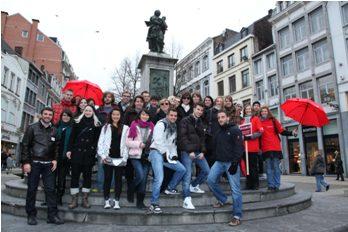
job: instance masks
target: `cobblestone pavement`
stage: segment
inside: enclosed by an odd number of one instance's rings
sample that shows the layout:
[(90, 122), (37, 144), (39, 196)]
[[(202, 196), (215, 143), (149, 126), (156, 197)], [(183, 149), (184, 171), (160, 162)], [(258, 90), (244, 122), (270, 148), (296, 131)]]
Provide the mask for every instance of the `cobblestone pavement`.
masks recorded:
[[(327, 181), (332, 185), (328, 192), (317, 193), (313, 193), (312, 206), (309, 208), (300, 212), (279, 217), (247, 221), (243, 222), (238, 228), (232, 228), (225, 224), (209, 224), (159, 227), (161, 226), (140, 226), (136, 227), (109, 225), (97, 225), (73, 223), (67, 223), (61, 226), (49, 225), (44, 220), (39, 220), (39, 225), (35, 226), (27, 226), (25, 218), (2, 214), (1, 222), (1, 230), (5, 232), (24, 231), (28, 232), (47, 231), (53, 232), (70, 231), (78, 232), (95, 231), (111, 232), (112, 231), (122, 232), (165, 231), (176, 232), (193, 231), (197, 232), (202, 231), (218, 231), (259, 232), (280, 231), (284, 232), (317, 231), (321, 232), (328, 231), (348, 231), (348, 197), (344, 195), (344, 190), (348, 191), (348, 182), (336, 181), (334, 177), (326, 177)], [(314, 177), (292, 176), (282, 176), (282, 181), (292, 182), (296, 184), (296, 191), (314, 192), (315, 188), (315, 182)], [(15, 178), (13, 175), (2, 174), (2, 183), (7, 180)]]

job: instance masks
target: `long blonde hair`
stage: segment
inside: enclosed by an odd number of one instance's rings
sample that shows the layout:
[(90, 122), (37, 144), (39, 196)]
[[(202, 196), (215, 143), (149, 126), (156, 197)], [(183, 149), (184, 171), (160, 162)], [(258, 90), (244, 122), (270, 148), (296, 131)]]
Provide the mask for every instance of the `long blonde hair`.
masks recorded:
[(91, 109), (92, 109), (93, 113), (93, 117), (92, 115), (94, 121), (94, 125), (97, 127), (101, 125), (101, 123), (96, 115), (95, 111), (93, 107), (89, 105), (87, 105), (80, 116), (75, 119), (76, 124), (77, 123), (80, 123), (81, 120), (84, 116), (85, 112), (88, 107)]

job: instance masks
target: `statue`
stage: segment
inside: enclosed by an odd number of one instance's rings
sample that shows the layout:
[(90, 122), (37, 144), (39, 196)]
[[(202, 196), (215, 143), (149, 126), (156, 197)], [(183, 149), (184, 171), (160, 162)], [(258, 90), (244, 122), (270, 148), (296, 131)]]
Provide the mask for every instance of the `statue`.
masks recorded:
[(164, 17), (160, 18), (161, 13), (159, 10), (155, 10), (154, 14), (150, 19), (150, 21), (145, 21), (146, 25), (149, 27), (147, 37), (147, 41), (149, 45), (149, 48), (151, 52), (163, 53), (164, 41), (164, 36), (166, 29), (167, 31), (166, 17)]

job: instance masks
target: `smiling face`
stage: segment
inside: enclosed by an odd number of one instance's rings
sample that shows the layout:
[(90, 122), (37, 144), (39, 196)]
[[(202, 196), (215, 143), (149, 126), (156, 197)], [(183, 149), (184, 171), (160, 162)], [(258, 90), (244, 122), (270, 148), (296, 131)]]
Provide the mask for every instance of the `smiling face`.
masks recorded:
[(136, 98), (134, 103), (135, 109), (138, 109), (139, 110), (143, 108), (144, 104), (143, 100), (140, 98)]
[(149, 114), (148, 114), (144, 111), (142, 111), (140, 115), (140, 120), (144, 121), (142, 122), (147, 122), (148, 121), (150, 117)]
[(92, 108), (90, 106), (86, 106), (85, 110), (84, 111), (84, 116), (87, 118), (89, 118), (93, 116), (94, 112)]
[(263, 118), (267, 118), (268, 116), (268, 110), (264, 108), (261, 110), (261, 115)]
[(168, 100), (163, 100), (165, 101), (161, 101), (160, 106), (161, 110), (165, 112), (168, 112), (169, 106), (170, 104)]
[(64, 100), (70, 102), (73, 98), (73, 92), (71, 90), (67, 90), (64, 94)]
[(210, 98), (206, 97), (208, 98), (205, 98), (204, 103), (205, 107), (209, 108), (210, 107), (211, 107), (213, 103)]
[(166, 115), (168, 116), (166, 116), (168, 120), (172, 123), (175, 123), (177, 119), (177, 112), (175, 111), (171, 111)]
[(193, 113), (196, 118), (200, 118), (203, 114), (204, 112), (204, 108), (200, 105), (196, 105), (194, 109), (193, 108)]
[(230, 99), (226, 98), (224, 103), (225, 107), (230, 108), (231, 108), (233, 104), (231, 100), (230, 102)]
[(219, 98), (216, 98), (215, 103), (216, 106), (220, 108), (223, 106), (223, 99), (221, 97), (217, 97)]
[(71, 118), (67, 113), (63, 113), (62, 116), (62, 120), (65, 124), (66, 123), (70, 122)]
[(44, 110), (41, 115), (41, 120), (46, 123), (50, 123), (53, 117), (53, 111), (48, 110)]
[(116, 124), (120, 121), (121, 115), (120, 111), (116, 110), (113, 110), (111, 116), (112, 121), (115, 125)]
[(80, 110), (83, 111), (88, 104), (86, 99), (81, 99), (79, 105)]

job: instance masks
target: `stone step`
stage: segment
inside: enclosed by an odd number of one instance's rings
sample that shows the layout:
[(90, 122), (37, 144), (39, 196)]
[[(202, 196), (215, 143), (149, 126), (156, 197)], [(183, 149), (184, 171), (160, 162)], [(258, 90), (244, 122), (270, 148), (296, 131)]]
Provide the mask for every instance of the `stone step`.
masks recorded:
[[(89, 209), (84, 209), (80, 207), (73, 210), (68, 209), (66, 206), (59, 209), (61, 217), (66, 221), (71, 221), (84, 223), (103, 224), (131, 225), (135, 226), (140, 225), (160, 225), (164, 226), (169, 225), (199, 224), (203, 222), (206, 223), (225, 223), (229, 221), (231, 217), (231, 206), (226, 206), (219, 209), (215, 209), (209, 206), (196, 207), (195, 211), (186, 210), (181, 207), (162, 207), (163, 213), (159, 215), (147, 215), (145, 210), (139, 210), (133, 207), (124, 207), (119, 210), (110, 209), (106, 210), (99, 206), (93, 206)], [(296, 212), (308, 208), (311, 204), (311, 193), (300, 192), (287, 198), (263, 202), (252, 203), (243, 205), (243, 220), (259, 219), (269, 217), (280, 216)], [(25, 199), (12, 197), (4, 192), (2, 194), (2, 213), (12, 214), (13, 215), (26, 217), (25, 206)], [(38, 218), (43, 219), (47, 219), (47, 208), (40, 205), (40, 201), (37, 201)]]
[[(291, 183), (282, 183), (279, 192), (271, 192), (264, 188), (257, 190), (243, 190), (243, 201), (246, 203), (255, 202), (266, 201), (284, 198), (291, 196), (295, 193), (295, 185)], [(27, 186), (23, 180), (18, 179), (16, 180), (12, 180), (5, 183), (6, 188), (4, 191), (9, 195), (14, 197), (25, 198), (26, 196)], [(210, 191), (206, 191), (206, 193), (202, 194), (192, 194), (192, 201), (195, 206), (203, 206), (212, 205), (216, 200)], [(182, 206), (182, 195), (171, 195), (161, 194), (160, 201), (161, 205), (171, 206)], [(92, 205), (103, 205), (104, 201), (103, 194), (101, 193), (91, 193), (89, 200)], [(127, 207), (134, 206), (134, 203), (129, 203), (126, 199), (126, 195), (124, 190), (121, 195), (120, 204)], [(44, 191), (40, 186), (37, 193), (37, 200), (42, 201), (44, 200)], [(63, 196), (63, 204), (70, 202), (71, 198), (68, 193), (69, 191)], [(145, 204), (149, 204), (151, 202), (149, 200), (152, 192), (148, 192), (145, 200)], [(225, 194), (230, 195), (230, 190), (227, 190)], [(113, 192), (109, 195), (113, 198)]]

